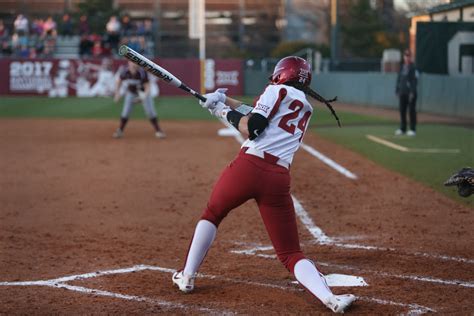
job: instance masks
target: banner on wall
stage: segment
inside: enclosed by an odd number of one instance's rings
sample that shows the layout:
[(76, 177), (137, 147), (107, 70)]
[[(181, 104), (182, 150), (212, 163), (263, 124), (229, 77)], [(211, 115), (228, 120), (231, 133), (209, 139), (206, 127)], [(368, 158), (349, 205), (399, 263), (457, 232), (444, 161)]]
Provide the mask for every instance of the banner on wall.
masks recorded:
[(470, 22), (417, 22), (416, 45), (416, 65), (421, 72), (437, 74), (462, 75), (470, 75), (474, 74), (474, 23)]
[[(99, 60), (47, 59), (2, 59), (0, 63), (0, 73), (7, 74), (0, 81), (0, 95), (38, 95), (52, 97), (65, 97), (70, 96), (87, 97), (112, 96), (115, 90), (115, 83), (120, 73), (126, 66), (126, 61), (122, 60), (103, 59)], [(212, 60), (212, 68), (206, 74), (205, 85), (208, 91), (213, 91), (218, 88), (228, 88), (231, 95), (243, 95), (243, 75), (242, 62), (238, 60)], [(200, 64), (198, 59), (162, 59), (154, 61), (171, 72), (192, 88), (199, 90), (201, 77), (200, 70)], [(152, 95), (187, 95), (184, 91), (161, 82), (158, 78), (150, 75), (151, 91)]]

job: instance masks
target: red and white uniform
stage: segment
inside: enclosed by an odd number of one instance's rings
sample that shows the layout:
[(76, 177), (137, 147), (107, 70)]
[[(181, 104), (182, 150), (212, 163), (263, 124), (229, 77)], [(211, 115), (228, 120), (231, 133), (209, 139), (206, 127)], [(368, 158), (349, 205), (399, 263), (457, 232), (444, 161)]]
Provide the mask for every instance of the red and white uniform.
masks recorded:
[[(300, 248), (295, 212), (290, 191), (290, 178), (289, 167), (292, 162), (294, 154), (300, 145), (313, 110), (304, 93), (292, 86), (297, 86), (315, 96), (309, 87), (312, 77), (310, 64), (300, 57), (288, 56), (278, 62), (270, 79), (270, 84), (256, 102), (253, 112), (256, 116), (249, 118), (249, 126), (263, 126), (265, 122), (259, 115), (266, 117), (269, 123), (264, 130), (258, 129), (248, 133), (255, 139), (246, 141), (238, 155), (224, 170), (214, 187), (206, 208), (195, 230), (183, 269), (173, 275), (172, 281), (185, 293), (194, 290), (194, 278), (216, 235), (218, 225), (230, 211), (252, 198), (256, 201), (263, 221), (279, 260), (292, 272), (300, 284), (332, 311), (340, 313), (349, 307), (356, 298), (352, 295), (334, 295), (315, 265), (305, 257)], [(209, 95), (204, 105), (209, 108), (212, 114), (219, 117), (222, 113), (216, 112), (213, 99), (219, 100), (221, 91)], [(226, 116), (232, 121), (234, 112)]]
[(248, 140), (241, 146), (255, 149), (259, 151), (268, 153), (281, 159), (289, 165), (292, 162), (294, 154), (298, 149), (313, 111), (311, 104), (307, 100), (304, 92), (290, 86), (282, 85), (268, 85), (263, 93), (256, 102), (252, 113), (257, 113), (267, 118), (269, 122), (269, 124), (262, 134), (253, 140)]
[(289, 165), (292, 161), (294, 153), (298, 149), (312, 113), (312, 109), (304, 93), (292, 87), (284, 85), (269, 85), (256, 103), (253, 113), (258, 113), (268, 118), (269, 124), (263, 132), (255, 140), (247, 140), (243, 145), (239, 154), (222, 173), (214, 187), (206, 209), (201, 218), (212, 223), (217, 227), (223, 219), (230, 211), (250, 199), (254, 199), (257, 203), (266, 228), (278, 257), (288, 270), (293, 272), (295, 264), (300, 260), (305, 258), (300, 248), (293, 202), (290, 193), (290, 182)]

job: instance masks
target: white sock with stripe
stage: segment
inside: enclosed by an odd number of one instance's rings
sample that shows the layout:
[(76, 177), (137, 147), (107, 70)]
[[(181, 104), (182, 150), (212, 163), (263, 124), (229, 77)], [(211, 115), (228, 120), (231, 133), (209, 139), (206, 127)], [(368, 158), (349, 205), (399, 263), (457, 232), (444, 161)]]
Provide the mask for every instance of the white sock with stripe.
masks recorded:
[(320, 274), (316, 267), (310, 260), (306, 259), (300, 259), (296, 264), (294, 268), (294, 274), (298, 282), (302, 285), (315, 296), (324, 303), (330, 298), (333, 294), (327, 285), (325, 280)]
[(200, 220), (197, 225), (195, 231), (188, 254), (186, 260), (185, 267), (183, 273), (190, 276), (197, 272), (202, 262), (216, 235), (217, 230), (216, 226), (212, 223), (206, 220)]

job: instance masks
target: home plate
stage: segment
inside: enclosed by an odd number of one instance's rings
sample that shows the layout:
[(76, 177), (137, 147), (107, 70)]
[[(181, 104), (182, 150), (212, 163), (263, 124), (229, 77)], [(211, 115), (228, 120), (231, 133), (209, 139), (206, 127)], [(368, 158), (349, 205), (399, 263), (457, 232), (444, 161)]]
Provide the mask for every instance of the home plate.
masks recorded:
[[(329, 287), (358, 287), (367, 286), (369, 285), (365, 282), (364, 278), (356, 276), (340, 274), (328, 274), (330, 275), (325, 275), (325, 278), (327, 283)], [(299, 282), (295, 281), (291, 283), (298, 284), (298, 283)]]
[(218, 135), (221, 136), (235, 136), (240, 134), (241, 133), (234, 128), (222, 128), (218, 130)]

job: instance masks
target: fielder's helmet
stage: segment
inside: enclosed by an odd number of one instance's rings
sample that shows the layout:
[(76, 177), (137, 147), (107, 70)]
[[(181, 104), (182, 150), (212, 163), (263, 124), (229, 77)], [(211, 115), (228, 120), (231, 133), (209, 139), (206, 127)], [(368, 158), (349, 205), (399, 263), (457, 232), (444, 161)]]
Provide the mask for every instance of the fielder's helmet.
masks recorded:
[(280, 60), (276, 65), (273, 74), (269, 77), (272, 84), (296, 83), (304, 86), (308, 86), (311, 82), (312, 77), (310, 64), (304, 59), (296, 56), (289, 56)]

